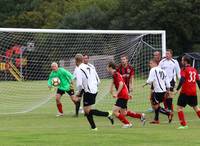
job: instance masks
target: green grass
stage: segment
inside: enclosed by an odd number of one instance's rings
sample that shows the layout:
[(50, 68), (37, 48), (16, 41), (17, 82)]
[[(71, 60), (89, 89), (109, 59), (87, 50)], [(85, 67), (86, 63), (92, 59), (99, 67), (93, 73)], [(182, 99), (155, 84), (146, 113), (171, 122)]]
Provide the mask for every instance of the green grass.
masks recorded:
[[(55, 118), (56, 110), (55, 102), (53, 98), (47, 103), (31, 112), (23, 114), (0, 115), (0, 146), (162, 146), (199, 146), (200, 144), (199, 136), (200, 122), (196, 115), (191, 108), (187, 107), (185, 114), (188, 121), (189, 129), (183, 130), (178, 130), (176, 129), (179, 125), (176, 112), (173, 123), (168, 124), (165, 116), (160, 115), (161, 125), (150, 125), (148, 123), (153, 117), (153, 113), (147, 113), (147, 123), (143, 128), (139, 120), (135, 119), (129, 119), (134, 124), (133, 128), (127, 129), (121, 129), (121, 123), (115, 118), (115, 125), (112, 127), (107, 119), (99, 117), (94, 117), (99, 131), (94, 132), (90, 130), (89, 125), (85, 117), (81, 114), (79, 118), (72, 117), (73, 106), (69, 98), (65, 97), (62, 99), (65, 113), (66, 113), (64, 117), (60, 118)], [(23, 83), (9, 82), (0, 83), (1, 90), (0, 95), (0, 110), (6, 110), (6, 105), (15, 106), (15, 104), (26, 107), (24, 104), (29, 104), (29, 102), (35, 101), (37, 96), (41, 94), (41, 97), (49, 93), (46, 89), (46, 82), (32, 82), (28, 83), (24, 86)], [(128, 104), (132, 109), (137, 110), (143, 105), (143, 109), (149, 108), (143, 102), (148, 99), (143, 97), (146, 89), (140, 89), (134, 96), (135, 99)], [(105, 96), (103, 100), (100, 100), (97, 104), (97, 108), (108, 109), (112, 109), (113, 101), (110, 96)], [(20, 102), (16, 99), (11, 100), (12, 96), (6, 96), (5, 92), (7, 87), (12, 87), (8, 89), (9, 94), (16, 98), (18, 94), (21, 95)], [(34, 92), (31, 92), (31, 89), (22, 91), (15, 90), (23, 86), (28, 88), (31, 83)], [(101, 84), (107, 84), (108, 81), (105, 81)], [(21, 102), (27, 97), (26, 102)], [(34, 93), (41, 90), (41, 93)], [(10, 102), (5, 100), (9, 98)], [(17, 105), (15, 109), (19, 109)], [(144, 81), (137, 81), (141, 83)], [(13, 94), (10, 94), (13, 90)], [(40, 101), (39, 97), (37, 101)]]

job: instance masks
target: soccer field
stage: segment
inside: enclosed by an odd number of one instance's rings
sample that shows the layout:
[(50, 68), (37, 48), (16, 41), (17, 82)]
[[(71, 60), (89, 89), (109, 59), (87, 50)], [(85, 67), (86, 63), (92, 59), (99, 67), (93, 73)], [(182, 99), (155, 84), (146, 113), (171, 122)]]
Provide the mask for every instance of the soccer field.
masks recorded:
[[(186, 109), (186, 118), (188, 121), (189, 129), (181, 130), (176, 129), (179, 125), (177, 117), (177, 113), (175, 113), (174, 120), (171, 124), (168, 124), (166, 116), (160, 115), (161, 125), (150, 125), (148, 122), (152, 120), (154, 114), (146, 112), (147, 118), (147, 122), (144, 128), (138, 119), (130, 119), (134, 126), (129, 129), (121, 129), (121, 124), (116, 118), (114, 126), (111, 126), (107, 119), (99, 117), (94, 117), (99, 131), (92, 131), (89, 129), (89, 125), (85, 117), (81, 115), (77, 118), (73, 117), (73, 107), (72, 103), (66, 95), (62, 100), (64, 108), (65, 116), (63, 117), (55, 117), (57, 110), (55, 105), (55, 101), (53, 97), (46, 103), (30, 112), (19, 114), (1, 114), (0, 117), (0, 146), (69, 146), (67, 145), (75, 146), (131, 146), (135, 145), (140, 146), (170, 146), (199, 146), (200, 144), (199, 136), (200, 122), (195, 113), (188, 106)], [(9, 111), (9, 106), (18, 109), (18, 106), (22, 106), (24, 111), (32, 107), (29, 103), (33, 101), (34, 105), (38, 103), (34, 101), (42, 101), (36, 98), (38, 96), (48, 99), (49, 92), (47, 89), (46, 81), (35, 82), (33, 81), (24, 83), (16, 82), (8, 82), (0, 83), (1, 93), (0, 101), (1, 108), (0, 106), (1, 113), (7, 110)], [(133, 100), (128, 104), (133, 110), (140, 111), (148, 108), (148, 101), (146, 97), (143, 97), (148, 87), (145, 89), (139, 89), (135, 91)], [(111, 109), (114, 101), (107, 93), (107, 91), (104, 91), (107, 87), (109, 80), (104, 80), (102, 83), (99, 94), (96, 107), (103, 109)], [(8, 96), (13, 95), (20, 95), (19, 99), (11, 100)], [(138, 89), (145, 80), (138, 80)], [(26, 104), (31, 107), (25, 107)], [(25, 87), (30, 87), (24, 90)], [(10, 111), (15, 111), (12, 108)], [(6, 101), (9, 98), (10, 101)]]

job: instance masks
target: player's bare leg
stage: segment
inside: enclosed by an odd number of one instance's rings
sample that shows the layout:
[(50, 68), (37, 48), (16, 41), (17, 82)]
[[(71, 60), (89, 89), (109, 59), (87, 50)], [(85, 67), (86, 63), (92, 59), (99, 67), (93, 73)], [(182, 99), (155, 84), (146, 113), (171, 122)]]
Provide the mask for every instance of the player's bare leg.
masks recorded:
[(60, 94), (56, 94), (56, 101), (58, 112), (59, 113), (55, 116), (63, 116), (64, 114), (63, 113), (61, 100), (59, 99), (61, 99), (61, 95)]
[(199, 118), (200, 118), (200, 108), (198, 106), (194, 106), (193, 108)]

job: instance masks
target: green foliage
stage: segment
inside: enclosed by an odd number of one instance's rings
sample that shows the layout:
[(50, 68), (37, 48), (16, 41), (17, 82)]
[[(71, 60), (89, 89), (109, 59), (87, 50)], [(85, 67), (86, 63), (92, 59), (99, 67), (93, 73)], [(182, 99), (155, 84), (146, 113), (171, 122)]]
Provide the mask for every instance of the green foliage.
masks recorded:
[(200, 0), (125, 0), (54, 0), (0, 0), (0, 27), (12, 27), (35, 28), (55, 28), (78, 29), (113, 29), (136, 30), (144, 29), (149, 30), (157, 30), (162, 29), (167, 31), (167, 47), (174, 49), (175, 53), (179, 54), (190, 51), (194, 48), (194, 44), (200, 44), (200, 26), (199, 28), (200, 20)]

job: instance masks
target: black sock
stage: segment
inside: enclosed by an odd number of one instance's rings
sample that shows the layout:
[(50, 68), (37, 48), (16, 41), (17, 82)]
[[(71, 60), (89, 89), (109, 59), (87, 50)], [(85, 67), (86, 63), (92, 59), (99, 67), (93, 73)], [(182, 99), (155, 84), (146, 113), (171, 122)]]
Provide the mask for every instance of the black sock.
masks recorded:
[(110, 114), (108, 112), (100, 111), (96, 109), (92, 109), (91, 111), (90, 109), (90, 114), (97, 116), (102, 116), (106, 117)]
[(154, 120), (157, 121), (159, 120), (159, 114), (160, 106), (159, 108), (155, 110), (155, 115)]
[(171, 98), (167, 98), (166, 100), (167, 106), (169, 110), (172, 110), (172, 103), (173, 99)]
[(163, 108), (161, 107), (159, 107), (159, 112), (163, 114), (168, 116), (169, 114), (169, 112)]
[(77, 117), (79, 112), (80, 106), (80, 101), (77, 101), (75, 104), (75, 109), (76, 115)]
[(93, 115), (91, 114), (87, 114), (86, 116), (89, 123), (92, 129), (96, 128), (96, 126), (93, 119)]

